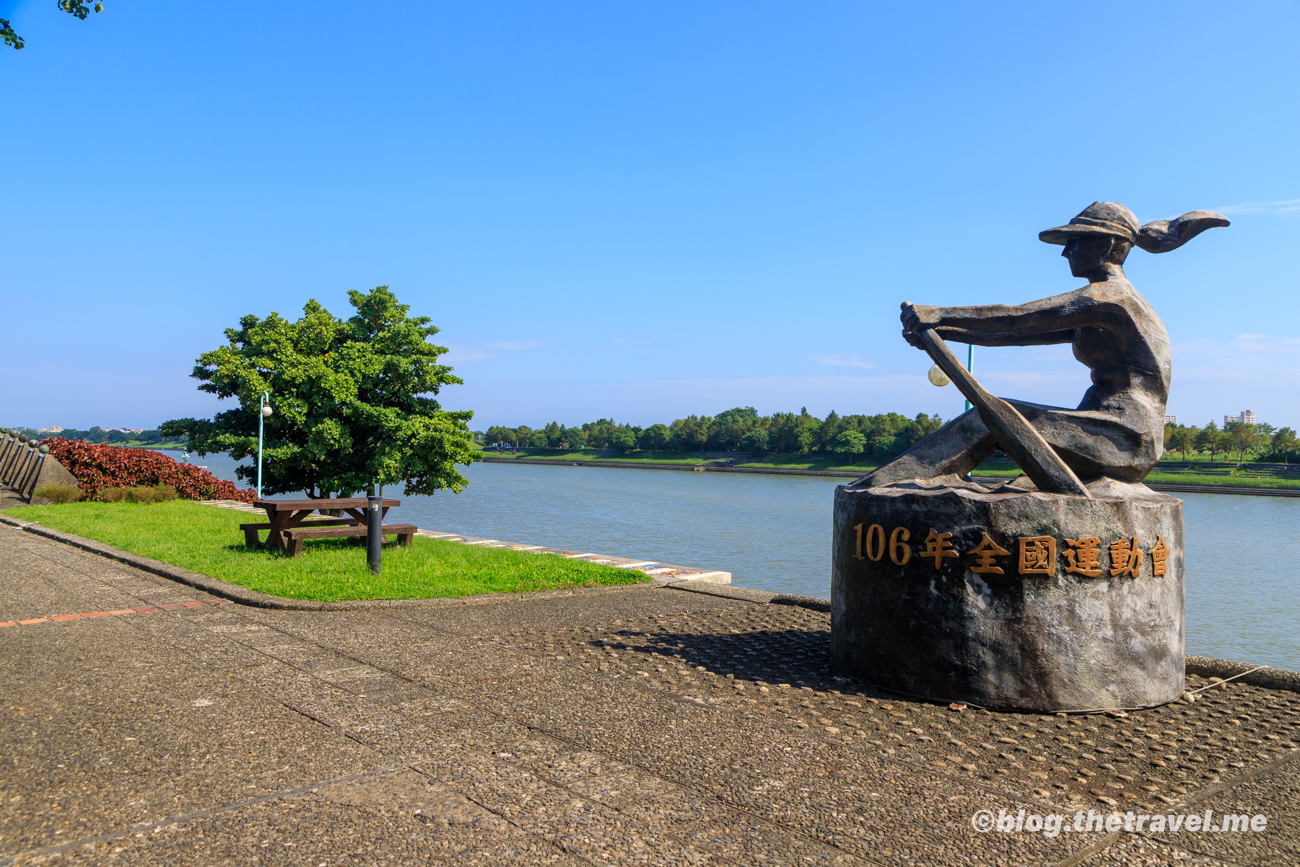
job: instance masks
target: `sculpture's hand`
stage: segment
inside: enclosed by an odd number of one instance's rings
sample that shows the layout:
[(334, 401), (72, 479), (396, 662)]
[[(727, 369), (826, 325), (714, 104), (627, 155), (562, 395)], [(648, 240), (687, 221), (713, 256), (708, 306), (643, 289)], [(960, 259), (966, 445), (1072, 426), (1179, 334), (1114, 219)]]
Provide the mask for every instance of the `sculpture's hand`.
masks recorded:
[(902, 302), (900, 318), (904, 326), (903, 337), (912, 346), (921, 348), (921, 344), (916, 336), (919, 331), (937, 326), (940, 322), (939, 309), (935, 307), (924, 305), (915, 305), (909, 302)]

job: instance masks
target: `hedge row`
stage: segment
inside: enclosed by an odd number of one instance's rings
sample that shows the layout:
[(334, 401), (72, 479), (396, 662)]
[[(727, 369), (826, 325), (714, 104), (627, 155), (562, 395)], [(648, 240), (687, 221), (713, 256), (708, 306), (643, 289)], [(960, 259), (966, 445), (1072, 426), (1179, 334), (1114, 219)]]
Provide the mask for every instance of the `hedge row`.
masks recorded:
[(50, 447), (50, 452), (77, 480), (86, 498), (96, 500), (103, 488), (113, 487), (130, 488), (144, 486), (166, 485), (175, 489), (181, 498), (193, 500), (225, 499), (252, 502), (255, 498), (254, 491), (238, 489), (234, 483), (219, 479), (205, 469), (180, 463), (151, 449), (119, 447), (53, 437), (42, 442)]

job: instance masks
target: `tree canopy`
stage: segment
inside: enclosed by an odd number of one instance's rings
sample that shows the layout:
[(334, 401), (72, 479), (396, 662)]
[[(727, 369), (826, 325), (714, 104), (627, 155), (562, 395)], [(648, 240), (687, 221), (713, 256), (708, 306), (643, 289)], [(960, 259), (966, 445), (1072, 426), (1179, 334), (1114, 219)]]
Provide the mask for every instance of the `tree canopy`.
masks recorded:
[(799, 413), (778, 413), (763, 417), (752, 407), (736, 407), (711, 416), (692, 415), (669, 424), (657, 423), (644, 428), (603, 418), (571, 428), (552, 421), (543, 428), (491, 426), (484, 435), (485, 444), (546, 449), (585, 447), (626, 451), (635, 449), (682, 451), (743, 451), (751, 454), (782, 453), (842, 452), (841, 434), (854, 433), (846, 442), (854, 444), (853, 454), (896, 455), (940, 428), (942, 419), (922, 413), (911, 419), (895, 413), (841, 416), (832, 410), (824, 420), (818, 420), (802, 407)]
[[(103, 12), (103, 5), (97, 1), (92, 5), (82, 0), (57, 0), (57, 6), (63, 12), (73, 15), (80, 20), (85, 20), (92, 8), (95, 13)], [(16, 33), (7, 19), (0, 19), (0, 39), (17, 51), (25, 47), (25, 42), (20, 35)]]
[[(445, 386), (463, 382), (437, 361), (447, 350), (428, 341), (438, 330), (428, 317), (412, 317), (387, 286), (366, 293), (349, 291), (349, 302), (357, 313), (344, 322), (311, 299), (295, 323), (273, 313), (264, 319), (249, 314), (241, 319), (239, 328), (226, 330), (227, 345), (201, 354), (191, 375), (200, 381), (199, 390), (224, 398), (236, 398), (240, 405), (209, 420), (178, 419), (162, 425), (164, 435), (188, 435), (190, 449), (201, 454), (227, 450), (235, 460), (256, 455), (260, 398), (268, 391), (273, 413), (265, 422), (263, 493), (275, 494), (302, 490), (313, 498), (364, 491), (373, 483), (404, 483), (409, 494), (429, 494), (442, 489), (461, 490), (467, 482), (454, 465), (467, 465), (475, 459), (468, 423), (473, 412), (443, 410), (434, 396)], [(238, 466), (239, 478), (255, 481), (256, 464)]]
[(1201, 428), (1168, 422), (1165, 426), (1165, 451), (1181, 453), (1185, 461), (1189, 451), (1197, 451), (1209, 455), (1212, 461), (1220, 452), (1230, 459), (1235, 451), (1239, 464), (1252, 454), (1255, 461), (1289, 463), (1297, 447), (1296, 432), (1290, 427), (1276, 428), (1265, 421), (1257, 424), (1228, 420), (1222, 429), (1212, 420)]

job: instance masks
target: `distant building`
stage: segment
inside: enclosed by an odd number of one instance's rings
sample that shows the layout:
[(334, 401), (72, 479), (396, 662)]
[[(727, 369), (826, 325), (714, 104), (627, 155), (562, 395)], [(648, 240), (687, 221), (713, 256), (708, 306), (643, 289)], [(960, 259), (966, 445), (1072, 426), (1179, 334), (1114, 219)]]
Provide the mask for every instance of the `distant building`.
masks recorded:
[(1240, 415), (1232, 416), (1224, 415), (1224, 426), (1234, 423), (1241, 423), (1253, 425), (1257, 423), (1255, 412), (1251, 410), (1243, 410)]
[(1169, 425), (1177, 425), (1177, 415), (1170, 415), (1166, 414), (1164, 417), (1164, 424)]
[(38, 433), (47, 434), (55, 434), (63, 432), (64, 428), (57, 426), (51, 426), (49, 427), (41, 428)]

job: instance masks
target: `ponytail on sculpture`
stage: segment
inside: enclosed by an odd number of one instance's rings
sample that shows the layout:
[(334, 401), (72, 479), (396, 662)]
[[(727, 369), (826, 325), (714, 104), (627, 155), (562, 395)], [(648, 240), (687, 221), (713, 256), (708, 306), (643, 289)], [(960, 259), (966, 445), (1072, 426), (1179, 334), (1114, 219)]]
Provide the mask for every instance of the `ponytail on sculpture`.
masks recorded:
[(1039, 233), (1039, 239), (1050, 244), (1065, 245), (1072, 239), (1083, 237), (1109, 237), (1116, 240), (1108, 257), (1110, 261), (1121, 265), (1133, 244), (1151, 253), (1164, 253), (1178, 248), (1207, 229), (1228, 226), (1230, 221), (1220, 214), (1207, 211), (1191, 211), (1173, 220), (1161, 220), (1142, 225), (1130, 209), (1121, 204), (1099, 201), (1092, 204), (1068, 223)]
[(1163, 253), (1176, 249), (1206, 230), (1212, 228), (1230, 226), (1230, 221), (1222, 215), (1207, 211), (1193, 211), (1185, 214), (1172, 221), (1166, 220), (1155, 221), (1142, 226), (1136, 238), (1136, 244), (1144, 250), (1151, 253)]

